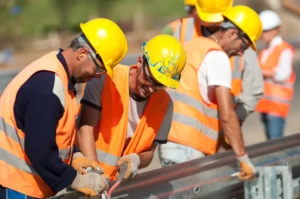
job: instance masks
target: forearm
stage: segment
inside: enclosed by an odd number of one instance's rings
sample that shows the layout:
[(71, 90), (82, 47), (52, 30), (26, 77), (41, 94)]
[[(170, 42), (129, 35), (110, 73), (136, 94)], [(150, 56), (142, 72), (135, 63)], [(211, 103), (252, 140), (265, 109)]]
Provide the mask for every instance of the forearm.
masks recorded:
[(228, 113), (228, 118), (225, 119), (221, 119), (221, 125), (223, 129), (224, 133), (224, 134), (229, 141), (230, 145), (231, 145), (233, 150), (237, 156), (244, 154), (245, 152), (244, 144), (241, 130), (238, 118), (235, 112), (232, 111), (229, 115)]
[(81, 151), (84, 156), (92, 160), (97, 161), (98, 161), (97, 156), (95, 144), (95, 140), (92, 126), (84, 125), (83, 127), (82, 125), (77, 133), (77, 139), (80, 151)]
[(139, 169), (145, 168), (145, 167), (149, 166), (149, 165), (151, 162), (153, 158), (155, 149), (156, 148), (156, 144), (153, 144), (153, 145), (150, 150), (142, 153), (139, 153), (138, 155), (140, 159), (140, 164)]

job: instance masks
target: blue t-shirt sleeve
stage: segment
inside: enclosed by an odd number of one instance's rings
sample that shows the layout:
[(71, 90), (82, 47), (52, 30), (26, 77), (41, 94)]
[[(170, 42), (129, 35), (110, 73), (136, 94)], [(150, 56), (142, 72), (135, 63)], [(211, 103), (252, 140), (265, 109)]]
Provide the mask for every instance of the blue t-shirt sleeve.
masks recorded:
[(37, 172), (47, 184), (51, 187), (54, 192), (57, 192), (65, 188), (70, 185), (76, 176), (76, 171), (69, 165), (64, 163), (59, 156), (59, 152), (56, 140), (56, 130), (58, 123), (64, 112), (64, 108), (58, 96), (53, 91), (55, 78), (55, 74), (51, 72), (43, 71), (35, 74), (26, 82), (23, 85), (18, 92), (14, 108), (18, 127), (25, 133), (25, 152)]

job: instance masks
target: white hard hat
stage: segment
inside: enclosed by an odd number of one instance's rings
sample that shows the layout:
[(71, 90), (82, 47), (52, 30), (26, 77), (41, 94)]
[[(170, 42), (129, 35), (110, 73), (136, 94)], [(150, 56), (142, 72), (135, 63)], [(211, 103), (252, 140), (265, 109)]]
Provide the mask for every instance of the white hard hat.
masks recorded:
[(263, 27), (263, 31), (265, 31), (273, 29), (281, 25), (281, 19), (279, 15), (275, 12), (271, 10), (264, 10), (266, 11), (262, 11), (259, 15), (262, 22)]

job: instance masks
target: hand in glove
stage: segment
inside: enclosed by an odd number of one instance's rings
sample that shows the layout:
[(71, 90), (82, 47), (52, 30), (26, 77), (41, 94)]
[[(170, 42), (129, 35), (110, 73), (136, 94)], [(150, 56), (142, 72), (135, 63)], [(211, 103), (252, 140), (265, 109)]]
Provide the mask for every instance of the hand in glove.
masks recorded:
[(108, 176), (102, 174), (102, 175), (99, 174), (94, 172), (90, 172), (83, 175), (82, 175), (78, 173), (76, 177), (73, 182), (72, 181), (71, 188), (72, 188), (87, 195), (96, 196), (101, 194), (108, 189), (108, 185), (107, 180), (109, 179)]
[(91, 160), (83, 156), (84, 155), (80, 152), (77, 152), (73, 154), (73, 156), (71, 166), (81, 174), (85, 174), (86, 172), (85, 168), (91, 167), (95, 170), (101, 171), (101, 169), (98, 163), (98, 162)]
[(244, 155), (237, 157), (237, 158), (239, 162), (240, 171), (239, 176), (238, 176), (240, 180), (248, 180), (253, 177), (257, 175), (257, 171), (255, 167), (251, 162), (247, 154), (245, 153)]
[[(117, 166), (121, 166), (123, 164), (127, 164), (127, 169), (124, 176), (124, 179), (130, 179), (134, 178), (137, 174), (138, 172), (138, 168), (140, 164), (140, 159), (138, 155), (134, 153), (127, 155), (120, 158), (117, 163)], [(119, 175), (119, 173), (118, 172), (117, 175), (117, 179)]]

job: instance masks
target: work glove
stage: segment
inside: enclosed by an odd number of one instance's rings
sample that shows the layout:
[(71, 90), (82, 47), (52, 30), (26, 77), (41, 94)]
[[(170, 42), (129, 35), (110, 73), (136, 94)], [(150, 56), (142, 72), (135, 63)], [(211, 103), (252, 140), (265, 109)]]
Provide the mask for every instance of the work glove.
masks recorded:
[(84, 155), (80, 152), (77, 152), (73, 154), (71, 166), (81, 174), (85, 174), (86, 172), (86, 168), (91, 167), (95, 170), (96, 170), (102, 173), (101, 171), (102, 171), (98, 163), (98, 162), (91, 160), (83, 156)]
[(108, 189), (108, 185), (107, 180), (109, 179), (108, 176), (102, 174), (102, 175), (99, 174), (94, 172), (90, 172), (83, 175), (77, 173), (77, 175), (73, 182), (72, 181), (71, 188), (72, 188), (87, 195), (96, 196), (101, 194)]
[(251, 162), (246, 152), (244, 155), (237, 157), (239, 164), (240, 170), (240, 174), (239, 172), (238, 178), (241, 180), (248, 180), (253, 177), (257, 177), (258, 174), (256, 169), (254, 165)]
[[(135, 177), (137, 175), (139, 166), (140, 164), (140, 159), (138, 155), (134, 153), (127, 155), (122, 157), (118, 160), (117, 165), (119, 167), (123, 164), (127, 164), (127, 169), (124, 176), (124, 179), (131, 179)], [(119, 177), (120, 173), (117, 173), (117, 178)]]

